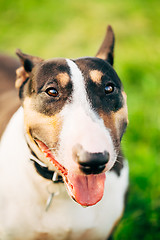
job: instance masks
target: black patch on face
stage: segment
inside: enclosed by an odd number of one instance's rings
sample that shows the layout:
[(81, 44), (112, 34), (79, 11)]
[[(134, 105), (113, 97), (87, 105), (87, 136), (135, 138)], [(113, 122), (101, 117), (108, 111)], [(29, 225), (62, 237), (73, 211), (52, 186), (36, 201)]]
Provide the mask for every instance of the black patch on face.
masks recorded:
[[(32, 99), (33, 108), (37, 111), (41, 113), (46, 115), (51, 116), (57, 113), (61, 110), (65, 103), (69, 98), (71, 94), (72, 90), (72, 84), (70, 80), (69, 81), (65, 87), (62, 87), (60, 81), (55, 77), (60, 73), (67, 73), (70, 79), (70, 71), (69, 67), (66, 62), (65, 59), (51, 59), (37, 64), (33, 69), (31, 73), (30, 77), (25, 87), (24, 92), (24, 96), (29, 95)], [(54, 97), (48, 95), (46, 90), (50, 88), (55, 88), (58, 92), (58, 96)]]
[[(111, 111), (115, 112), (119, 110), (123, 105), (123, 97), (121, 92), (123, 87), (121, 82), (118, 76), (110, 64), (109, 64), (105, 61), (101, 59), (95, 58), (81, 58), (74, 61), (82, 72), (84, 79), (85, 79), (86, 89), (89, 99), (93, 108), (94, 109), (98, 112), (101, 110), (107, 113), (110, 113)], [(103, 74), (100, 85), (94, 82), (93, 82), (90, 76), (90, 71), (92, 71), (93, 70), (97, 70), (102, 72)], [(108, 94), (105, 93), (105, 88), (108, 84), (112, 84), (114, 86), (114, 90), (112, 93)]]

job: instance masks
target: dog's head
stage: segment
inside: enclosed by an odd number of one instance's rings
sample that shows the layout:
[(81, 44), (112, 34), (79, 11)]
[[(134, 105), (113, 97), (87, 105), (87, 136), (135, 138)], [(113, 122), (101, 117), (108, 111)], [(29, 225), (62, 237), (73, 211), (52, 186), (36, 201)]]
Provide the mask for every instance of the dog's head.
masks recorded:
[(114, 36), (111, 26), (109, 26), (104, 40), (95, 58), (86, 57), (74, 60), (66, 59), (54, 59), (44, 60), (40, 58), (27, 55), (18, 50), (17, 53), (23, 65), (17, 72), (17, 78), (16, 85), (19, 89), (20, 96), (24, 110), (24, 123), (27, 140), (30, 147), (40, 160), (47, 164), (50, 169), (58, 171), (62, 176), (66, 184), (69, 194), (73, 198), (80, 204), (86, 206), (94, 205), (102, 198), (104, 190), (105, 172), (110, 170), (113, 166), (119, 153), (120, 147), (120, 142), (127, 125), (127, 113), (126, 96), (121, 81), (112, 66), (113, 62)]

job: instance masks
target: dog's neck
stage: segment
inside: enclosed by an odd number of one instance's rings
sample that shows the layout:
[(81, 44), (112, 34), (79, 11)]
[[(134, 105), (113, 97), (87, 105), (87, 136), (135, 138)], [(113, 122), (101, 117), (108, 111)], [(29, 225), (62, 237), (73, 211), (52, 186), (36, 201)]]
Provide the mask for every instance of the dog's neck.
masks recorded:
[(33, 161), (35, 168), (38, 174), (44, 178), (50, 180), (54, 182), (52, 183), (63, 183), (63, 179), (62, 179), (61, 175), (59, 175), (56, 171), (52, 171), (48, 169), (47, 165), (40, 161), (36, 155), (35, 156), (34, 152), (30, 151), (32, 152), (30, 158), (31, 161)]

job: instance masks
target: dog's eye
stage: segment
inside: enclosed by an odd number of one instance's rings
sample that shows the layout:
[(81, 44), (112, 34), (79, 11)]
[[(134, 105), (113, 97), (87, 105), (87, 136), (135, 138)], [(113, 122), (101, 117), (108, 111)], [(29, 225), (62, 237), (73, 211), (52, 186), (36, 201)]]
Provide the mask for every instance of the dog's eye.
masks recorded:
[(49, 96), (56, 97), (59, 95), (59, 94), (57, 90), (58, 89), (52, 88), (48, 88), (47, 90), (46, 88), (46, 92)]
[(110, 85), (105, 86), (105, 94), (109, 94), (113, 92), (114, 90), (114, 85), (112, 84), (108, 84)]

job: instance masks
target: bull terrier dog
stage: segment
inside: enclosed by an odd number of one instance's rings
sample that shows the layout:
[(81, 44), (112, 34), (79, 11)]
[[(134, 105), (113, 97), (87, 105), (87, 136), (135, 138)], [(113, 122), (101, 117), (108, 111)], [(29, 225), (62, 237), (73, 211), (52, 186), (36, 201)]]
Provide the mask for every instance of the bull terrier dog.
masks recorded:
[[(112, 234), (113, 230), (123, 213), (125, 204), (125, 197), (128, 186), (128, 165), (122, 154), (120, 143), (128, 123), (126, 96), (121, 82), (113, 67), (114, 35), (112, 28), (108, 26), (105, 37), (95, 57), (85, 57), (76, 59), (54, 58), (46, 60), (25, 54), (18, 50), (16, 52), (22, 65), (17, 69), (16, 86), (19, 92), (21, 107), (14, 113), (2, 135), (0, 147), (0, 240), (6, 240), (82, 240), (102, 240), (109, 239)], [(9, 107), (6, 102), (5, 109)], [(13, 97), (10, 102), (15, 102)]]

